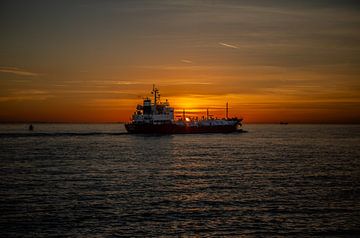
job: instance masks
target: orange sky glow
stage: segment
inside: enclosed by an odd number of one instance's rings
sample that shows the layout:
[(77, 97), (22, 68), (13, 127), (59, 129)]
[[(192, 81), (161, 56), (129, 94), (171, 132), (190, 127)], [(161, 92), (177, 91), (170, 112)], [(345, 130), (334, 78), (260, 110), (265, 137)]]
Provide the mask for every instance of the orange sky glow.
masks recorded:
[(265, 1), (165, 1), (78, 1), (50, 3), (46, 1), (26, 2), (10, 1), (2, 3), (0, 21), (2, 32), (0, 40), (0, 122), (123, 122), (129, 120), (137, 104), (141, 103), (143, 98), (150, 95), (153, 83), (159, 88), (162, 100), (168, 99), (180, 116), (184, 108), (190, 116), (204, 116), (208, 107), (212, 115), (220, 118), (225, 116), (225, 103), (229, 103), (229, 115), (244, 118), (244, 123), (276, 123), (283, 121), (294, 123), (360, 123), (360, 6), (350, 1), (345, 3), (303, 1), (291, 4), (281, 0), (270, 3)]

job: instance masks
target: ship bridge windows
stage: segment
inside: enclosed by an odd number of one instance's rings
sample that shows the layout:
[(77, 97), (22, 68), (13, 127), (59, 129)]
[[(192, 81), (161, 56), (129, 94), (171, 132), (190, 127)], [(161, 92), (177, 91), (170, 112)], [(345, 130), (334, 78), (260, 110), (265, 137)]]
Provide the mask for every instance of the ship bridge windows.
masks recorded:
[(152, 110), (151, 106), (145, 106), (144, 104), (143, 110), (144, 114), (152, 114)]

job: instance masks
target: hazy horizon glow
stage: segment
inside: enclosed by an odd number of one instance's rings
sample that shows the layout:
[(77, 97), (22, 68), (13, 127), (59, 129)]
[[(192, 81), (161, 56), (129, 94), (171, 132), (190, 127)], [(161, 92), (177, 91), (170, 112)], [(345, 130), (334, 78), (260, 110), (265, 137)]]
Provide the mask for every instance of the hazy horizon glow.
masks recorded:
[(137, 104), (141, 103), (142, 97), (149, 96), (153, 83), (158, 86), (163, 100), (168, 99), (171, 105), (180, 111), (184, 108), (190, 113), (201, 116), (205, 114), (204, 109), (210, 108), (213, 115), (223, 117), (225, 102), (230, 104), (230, 116), (244, 117), (245, 122), (275, 122), (284, 121), (302, 123), (360, 123), (360, 4), (356, 1), (255, 1), (164, 1), (14, 1), (0, 2), (0, 122), (20, 121), (109, 122), (128, 121)]

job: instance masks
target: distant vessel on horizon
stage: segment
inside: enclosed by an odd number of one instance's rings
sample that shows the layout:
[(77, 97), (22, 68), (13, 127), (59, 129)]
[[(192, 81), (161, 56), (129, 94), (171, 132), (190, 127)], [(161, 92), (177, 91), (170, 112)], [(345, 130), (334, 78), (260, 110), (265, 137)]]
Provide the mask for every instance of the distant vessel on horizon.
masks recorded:
[(228, 104), (226, 104), (226, 118), (222, 119), (215, 119), (209, 116), (208, 109), (207, 112), (207, 116), (200, 119), (196, 118), (185, 118), (185, 110), (181, 119), (177, 120), (174, 119), (174, 108), (170, 106), (169, 101), (161, 102), (159, 91), (154, 84), (152, 93), (154, 97), (154, 101), (147, 97), (143, 101), (143, 105), (137, 105), (136, 110), (132, 116), (131, 122), (125, 124), (125, 127), (128, 133), (147, 134), (151, 133), (156, 134), (179, 134), (202, 133), (220, 133), (241, 132), (245, 132), (240, 128), (243, 119), (234, 117), (235, 118), (228, 118)]

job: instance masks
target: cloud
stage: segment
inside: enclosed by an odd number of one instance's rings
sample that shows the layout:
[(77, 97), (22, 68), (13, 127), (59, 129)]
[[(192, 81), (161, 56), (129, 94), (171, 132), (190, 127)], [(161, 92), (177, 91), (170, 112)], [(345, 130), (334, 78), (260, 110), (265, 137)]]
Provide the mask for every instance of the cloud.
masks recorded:
[(174, 81), (176, 82), (165, 83), (168, 85), (210, 85), (214, 83), (210, 82), (203, 82), (187, 81)]
[(186, 64), (178, 65), (165, 64), (161, 64), (159, 65), (145, 65), (133, 66), (136, 68), (148, 70), (219, 70), (219, 69), (223, 70), (230, 69), (234, 69), (239, 68), (235, 66), (223, 65), (184, 65)]
[(3, 73), (7, 73), (23, 76), (39, 76), (39, 74), (37, 73), (32, 72), (24, 70), (20, 68), (16, 67), (0, 67), (0, 72)]
[(219, 42), (219, 46), (220, 45), (231, 48), (238, 49), (238, 47), (234, 45), (228, 44), (221, 42)]
[(9, 95), (3, 96), (0, 97), (0, 102), (15, 101), (27, 101), (32, 100), (39, 101), (43, 101), (49, 98), (53, 97), (54, 96), (48, 93), (50, 92), (34, 89), (30, 89), (26, 90), (16, 90), (12, 91)]
[(182, 59), (181, 62), (191, 64), (192, 62), (192, 61), (184, 59)]
[(143, 82), (133, 81), (134, 82), (130, 81), (115, 81), (114, 84), (119, 85), (136, 85), (143, 84)]

